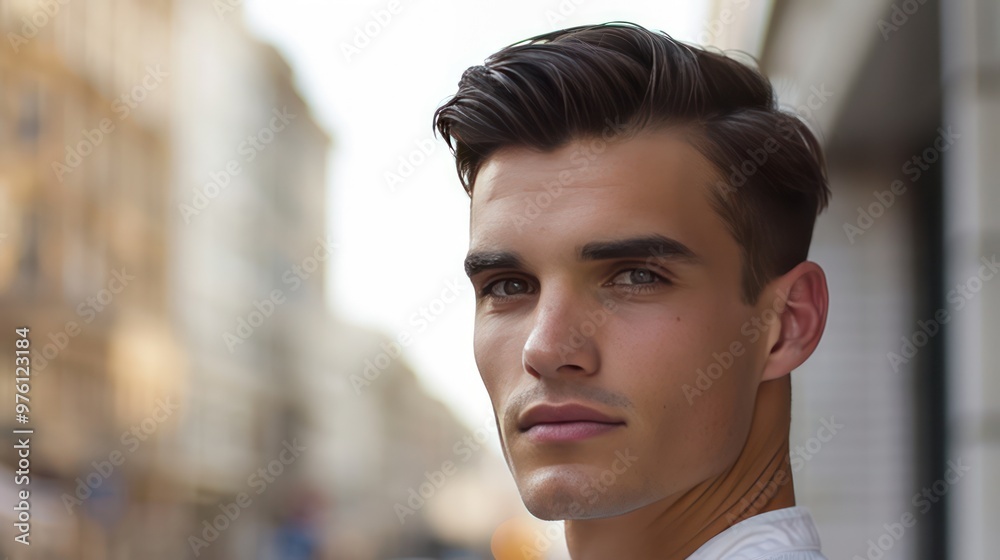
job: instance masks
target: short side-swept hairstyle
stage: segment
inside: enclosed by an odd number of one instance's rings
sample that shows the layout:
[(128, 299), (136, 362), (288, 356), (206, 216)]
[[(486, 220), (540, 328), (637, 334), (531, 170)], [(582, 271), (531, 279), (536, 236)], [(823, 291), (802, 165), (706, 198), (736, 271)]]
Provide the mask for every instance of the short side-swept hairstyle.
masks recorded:
[(795, 114), (781, 110), (770, 82), (757, 70), (723, 54), (683, 44), (666, 35), (624, 21), (552, 31), (511, 45), (490, 56), (484, 64), (468, 68), (460, 79), (458, 92), (435, 112), (433, 124), (455, 157), (459, 179), (471, 198), (478, 170), (498, 149), (517, 146), (549, 152), (581, 137), (628, 138), (644, 130), (663, 126), (686, 128), (688, 140), (715, 166), (719, 176), (711, 191), (712, 203), (742, 250), (742, 300), (753, 305), (765, 284), (806, 260), (816, 217), (828, 205), (830, 194), (821, 147), (813, 133)]

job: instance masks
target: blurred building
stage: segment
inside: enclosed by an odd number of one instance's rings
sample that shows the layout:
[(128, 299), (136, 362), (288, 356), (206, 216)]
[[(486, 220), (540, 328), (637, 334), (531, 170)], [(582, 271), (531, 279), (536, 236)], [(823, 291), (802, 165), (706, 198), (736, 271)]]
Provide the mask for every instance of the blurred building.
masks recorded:
[(1000, 7), (990, 0), (909, 0), (801, 2), (782, 0), (755, 3), (717, 0), (712, 17), (723, 22), (714, 44), (753, 53), (775, 85), (784, 104), (813, 124), (825, 144), (833, 194), (832, 205), (817, 224), (811, 258), (824, 266), (830, 284), (831, 308), (825, 336), (815, 355), (794, 375), (792, 447), (814, 435), (818, 419), (834, 416), (845, 427), (804, 463), (795, 480), (798, 499), (813, 511), (829, 558), (990, 558), (1000, 546), (1000, 534), (989, 529), (1000, 523), (1000, 507), (990, 497), (1000, 495), (997, 413), (1000, 402), (997, 347), (1000, 285), (987, 263), (1000, 252), (1000, 187), (992, 171), (1000, 143), (1000, 89), (996, 78), (1000, 69)]
[[(247, 35), (238, 11), (195, 0), (52, 2), (3, 0), (0, 11), (0, 147), (0, 342), (13, 352), (16, 327), (30, 326), (33, 356), (31, 389), (33, 556), (55, 558), (285, 558), (286, 548), (314, 546), (329, 558), (376, 558), (485, 542), (498, 519), (477, 519), (476, 511), (506, 511), (479, 504), (463, 515), (436, 514), (471, 496), (485, 499), (477, 473), (496, 458), (479, 452), (463, 463), (447, 489), (401, 523), (393, 507), (456, 454), (455, 445), (470, 435), (441, 404), (428, 397), (402, 359), (396, 359), (360, 391), (354, 382), (384, 351), (385, 338), (330, 318), (323, 296), (325, 262), (337, 245), (325, 237), (326, 161), (331, 142), (295, 89), (293, 74), (278, 52)], [(5, 444), (0, 499), (13, 504), (16, 454)], [(15, 558), (10, 506), (6, 506), (0, 553)], [(13, 403), (12, 383), (0, 384), (0, 399)], [(220, 530), (217, 517), (238, 511)], [(16, 429), (12, 407), (4, 426)], [(13, 358), (1, 370), (13, 378)], [(253, 503), (231, 509), (244, 496)]]
[[(326, 547), (340, 558), (379, 558), (447, 547), (441, 525), (433, 526), (421, 512), (400, 523), (393, 506), (454, 455), (454, 447), (467, 433), (448, 410), (426, 395), (403, 360), (394, 356), (373, 380), (364, 373), (384, 353), (385, 336), (356, 329), (329, 317), (323, 298), (325, 261), (338, 246), (325, 236), (325, 162), (329, 139), (316, 125), (295, 89), (289, 67), (272, 48), (254, 42), (239, 23), (239, 14), (205, 9), (202, 2), (176, 2), (174, 14), (177, 88), (175, 102), (185, 110), (174, 112), (172, 232), (174, 236), (172, 309), (190, 350), (191, 376), (183, 444), (184, 481), (197, 481), (199, 519), (216, 515), (218, 505), (247, 490), (247, 475), (296, 437), (306, 449), (294, 480), (282, 478), (260, 498), (274, 501), (240, 526), (245, 538), (233, 537), (231, 557), (247, 558), (261, 543), (253, 537), (274, 524), (274, 516), (304, 487), (326, 504), (316, 521)], [(451, 539), (488, 539), (495, 518)], [(489, 456), (485, 453), (464, 465), (465, 476), (474, 475)]]
[[(304, 462), (297, 456), (289, 465), (274, 463), (279, 476), (253, 474), (279, 457), (285, 444), (295, 444), (301, 420), (294, 379), (303, 366), (287, 348), (296, 338), (309, 337), (323, 318), (322, 269), (331, 249), (324, 244), (325, 159), (330, 140), (309, 115), (308, 108), (295, 90), (289, 68), (273, 49), (257, 42), (243, 28), (238, 14), (221, 14), (203, 2), (174, 2), (171, 51), (177, 110), (172, 115), (171, 202), (164, 209), (171, 224), (170, 313), (188, 351), (190, 370), (184, 399), (186, 403), (174, 473), (192, 491), (193, 508), (186, 530), (211, 546), (195, 541), (186, 553), (197, 551), (199, 558), (251, 558), (262, 545), (283, 496), (292, 489)], [(238, 523), (210, 543), (213, 532), (202, 524), (220, 514), (220, 504), (235, 503), (241, 494), (252, 497), (253, 506), (243, 509)], [(295, 285), (285, 284), (282, 275), (305, 259), (311, 259), (311, 272), (294, 275)]]
[[(157, 69), (170, 42), (168, 4), (162, 2), (122, 3), (97, 1), (84, 6), (23, 1), (0, 2), (0, 23), (5, 43), (0, 51), (0, 224), (0, 303), (1, 341), (12, 350), (15, 327), (30, 327), (33, 350), (30, 426), (35, 429), (31, 452), (33, 553), (55, 557), (101, 558), (114, 554), (116, 528), (133, 531), (138, 541), (157, 530), (140, 512), (172, 502), (158, 458), (175, 425), (163, 410), (164, 424), (148, 423), (149, 433), (131, 443), (127, 464), (110, 470), (104, 463), (130, 427), (148, 416), (159, 400), (176, 398), (183, 360), (167, 314), (166, 261), (168, 221), (163, 209), (169, 198), (169, 118), (171, 107), (165, 76)], [(25, 550), (10, 550), (12, 524), (5, 521), (3, 546), (13, 558), (25, 557)], [(4, 402), (14, 403), (13, 383), (4, 383), (0, 389)], [(16, 464), (11, 445), (4, 445), (5, 469)], [(13, 495), (12, 476), (4, 476), (4, 496)], [(16, 427), (12, 403), (4, 426)], [(5, 361), (4, 372), (13, 378), (13, 359)]]

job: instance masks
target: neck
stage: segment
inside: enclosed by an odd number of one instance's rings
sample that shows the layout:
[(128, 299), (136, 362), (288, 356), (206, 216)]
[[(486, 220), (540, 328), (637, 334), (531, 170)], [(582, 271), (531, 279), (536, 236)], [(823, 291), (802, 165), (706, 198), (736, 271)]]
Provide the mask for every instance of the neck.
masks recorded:
[(685, 559), (711, 538), (738, 522), (758, 514), (795, 505), (794, 491), (789, 463), (788, 432), (790, 421), (790, 375), (763, 383), (759, 387), (748, 439), (735, 463), (725, 471), (687, 490), (619, 516), (581, 520), (567, 520), (565, 524), (567, 542), (571, 556), (575, 560), (615, 557), (635, 558), (646, 557)]

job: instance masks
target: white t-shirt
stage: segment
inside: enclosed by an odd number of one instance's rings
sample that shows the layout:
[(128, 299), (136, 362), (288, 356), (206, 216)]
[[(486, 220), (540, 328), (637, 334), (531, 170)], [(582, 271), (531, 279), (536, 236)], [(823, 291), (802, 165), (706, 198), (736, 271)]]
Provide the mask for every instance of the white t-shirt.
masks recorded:
[(827, 560), (820, 551), (819, 534), (808, 511), (801, 507), (790, 507), (771, 511), (748, 518), (728, 528), (705, 543), (686, 560)]

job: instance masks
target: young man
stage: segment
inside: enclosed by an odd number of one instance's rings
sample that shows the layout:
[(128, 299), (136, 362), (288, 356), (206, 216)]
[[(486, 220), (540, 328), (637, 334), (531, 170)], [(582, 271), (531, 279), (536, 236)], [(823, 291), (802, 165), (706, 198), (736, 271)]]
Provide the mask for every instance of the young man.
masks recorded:
[(790, 373), (807, 359), (818, 345), (827, 317), (828, 293), (823, 269), (807, 259), (814, 221), (830, 197), (819, 143), (799, 118), (778, 110), (772, 87), (757, 71), (725, 56), (677, 43), (668, 36), (630, 24), (616, 23), (561, 30), (507, 47), (463, 74), (457, 94), (436, 111), (434, 125), (453, 151), (462, 184), (471, 197), (470, 251), (464, 265), (477, 294), (474, 354), (495, 412), (505, 457), (528, 511), (543, 520), (565, 519), (567, 543), (573, 559), (822, 559), (818, 534), (807, 511), (796, 506), (789, 459)]

